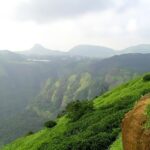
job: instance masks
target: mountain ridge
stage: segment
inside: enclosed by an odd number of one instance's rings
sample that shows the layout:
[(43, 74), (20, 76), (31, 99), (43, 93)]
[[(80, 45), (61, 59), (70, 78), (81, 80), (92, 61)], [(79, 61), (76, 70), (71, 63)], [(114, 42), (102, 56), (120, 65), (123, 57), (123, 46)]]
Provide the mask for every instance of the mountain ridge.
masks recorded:
[(39, 44), (35, 44), (31, 49), (25, 51), (17, 52), (15, 53), (18, 53), (26, 55), (41, 55), (58, 56), (64, 56), (62, 55), (69, 56), (78, 56), (96, 58), (107, 58), (116, 55), (131, 53), (150, 53), (150, 44), (141, 44), (133, 46), (128, 47), (124, 49), (118, 51), (114, 49), (103, 46), (93, 45), (77, 45), (72, 48), (68, 51), (67, 52), (63, 52), (58, 50), (53, 50), (46, 48), (43, 46)]

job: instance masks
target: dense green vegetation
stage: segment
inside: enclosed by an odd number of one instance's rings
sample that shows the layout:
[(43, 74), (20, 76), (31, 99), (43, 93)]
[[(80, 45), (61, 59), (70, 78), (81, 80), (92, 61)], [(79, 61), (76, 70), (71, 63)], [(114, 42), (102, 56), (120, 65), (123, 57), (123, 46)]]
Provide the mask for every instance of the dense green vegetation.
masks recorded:
[(94, 110), (93, 105), (93, 101), (81, 101), (77, 100), (79, 101), (74, 101), (69, 103), (66, 108), (65, 113), (66, 111), (67, 116), (70, 120), (71, 121), (73, 122), (78, 120), (85, 114), (89, 112), (92, 112)]
[[(97, 98), (93, 100), (94, 110), (88, 111), (78, 118), (73, 121), (70, 121), (73, 116), (67, 117), (67, 108), (65, 115), (57, 119), (57, 125), (50, 129), (44, 129), (34, 134), (27, 137), (23, 137), (19, 139), (4, 147), (3, 150), (29, 150), (27, 149), (36, 150), (41, 150), (39, 149), (46, 150), (46, 149), (53, 150), (94, 150), (105, 150), (111, 147), (112, 150), (116, 147), (121, 150), (121, 141), (118, 137), (120, 133), (120, 125), (121, 121), (124, 116), (124, 114), (130, 110), (138, 99), (142, 96), (150, 92), (150, 82), (144, 82), (142, 77), (140, 77), (108, 92)], [(72, 107), (68, 111), (69, 113), (74, 111), (75, 105), (71, 105)], [(82, 102), (81, 104), (77, 102), (78, 110), (82, 109)], [(117, 139), (118, 139), (113, 145), (111, 144)]]

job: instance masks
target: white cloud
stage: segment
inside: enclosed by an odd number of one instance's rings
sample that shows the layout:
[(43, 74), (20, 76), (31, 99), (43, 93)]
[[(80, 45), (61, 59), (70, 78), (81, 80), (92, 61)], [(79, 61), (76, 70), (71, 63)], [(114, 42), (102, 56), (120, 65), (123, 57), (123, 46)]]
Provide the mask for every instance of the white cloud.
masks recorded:
[[(63, 6), (68, 9), (67, 10), (72, 12), (68, 15), (65, 10), (65, 12), (61, 14), (60, 13), (63, 9), (60, 10), (58, 9), (53, 12), (55, 12), (54, 17), (58, 17), (60, 20), (51, 20), (52, 16), (48, 13), (44, 17), (42, 12), (40, 18), (36, 17), (41, 13), (34, 10), (33, 15), (30, 9), (31, 16), (26, 15), (26, 21), (16, 20), (15, 14), (19, 7), (24, 3), (29, 3), (33, 2), (36, 3), (36, 0), (6, 0), (4, 1), (0, 1), (0, 49), (4, 49), (21, 50), (30, 48), (33, 44), (38, 43), (42, 44), (47, 47), (54, 49), (67, 50), (75, 45), (80, 44), (94, 44), (107, 46), (119, 49), (127, 46), (142, 43), (150, 43), (150, 22), (149, 18), (150, 10), (150, 0), (137, 0), (133, 1), (129, 0), (111, 0), (111, 3), (100, 3), (104, 5), (96, 7), (97, 1), (91, 6), (89, 4), (85, 6), (80, 6), (80, 8), (76, 7), (72, 10), (67, 6)], [(54, 2), (55, 6), (58, 1), (54, 1), (50, 0), (51, 4)], [(20, 13), (19, 17), (24, 17), (24, 15)], [(93, 0), (88, 0), (88, 2), (93, 2)], [(77, 4), (78, 1), (73, 1)], [(80, 5), (83, 5), (84, 1)], [(72, 6), (72, 3), (68, 3)], [(43, 3), (43, 9), (45, 8)], [(37, 1), (44, 2), (39, 0)], [(39, 3), (38, 6), (39, 9)]]
[(138, 31), (137, 30), (137, 21), (135, 19), (131, 19), (131, 21), (130, 19), (127, 25), (127, 31), (132, 32)]
[(18, 19), (23, 20), (33, 20), (39, 23), (46, 22), (59, 19), (71, 18), (74, 17), (79, 16), (88, 12), (97, 11), (103, 11), (103, 10), (113, 6), (115, 6), (114, 0), (106, 0), (108, 1), (100, 0), (58, 0), (29, 0), (31, 1), (26, 1), (20, 4), (20, 5), (17, 10), (18, 15)]

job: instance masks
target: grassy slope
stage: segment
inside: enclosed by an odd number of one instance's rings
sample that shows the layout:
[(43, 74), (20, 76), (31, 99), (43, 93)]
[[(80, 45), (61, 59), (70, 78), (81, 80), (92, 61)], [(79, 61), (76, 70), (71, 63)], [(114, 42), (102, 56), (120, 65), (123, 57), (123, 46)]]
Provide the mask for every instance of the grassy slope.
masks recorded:
[[(97, 147), (101, 148), (101, 150), (106, 149), (113, 143), (118, 136), (120, 132), (120, 124), (123, 117), (126, 112), (129, 111), (138, 99), (143, 95), (150, 92), (150, 82), (143, 82), (142, 78), (137, 78), (139, 79), (134, 80), (115, 89), (101, 96), (94, 100), (95, 111), (91, 113), (87, 114), (83, 116), (77, 121), (73, 123), (69, 123), (67, 118), (63, 117), (58, 120), (58, 125), (51, 129), (45, 129), (33, 135), (21, 138), (4, 147), (3, 150), (29, 150), (27, 149), (34, 150), (59, 150), (60, 148), (63, 150), (67, 150), (71, 147), (72, 150), (79, 149), (86, 149), (86, 145), (89, 149), (98, 149)], [(111, 150), (116, 146), (119, 147), (114, 150), (121, 150), (120, 145), (120, 140), (112, 144)], [(90, 143), (93, 147), (89, 146)]]
[[(51, 129), (44, 129), (40, 131), (36, 134), (30, 136), (26, 136), (15, 141), (15, 144), (9, 144), (11, 145), (5, 148), (8, 149), (13, 149), (15, 150), (17, 146), (17, 148), (19, 150), (24, 150), (24, 149), (28, 150), (32, 148), (33, 150), (37, 150), (40, 146), (42, 144), (46, 142), (51, 141), (54, 137), (59, 135), (59, 136), (63, 133), (65, 129), (65, 125), (67, 120), (65, 117), (62, 117), (62, 118), (58, 120), (58, 124), (55, 128)], [(37, 144), (34, 144), (35, 143)]]
[(111, 145), (110, 150), (123, 150), (122, 143), (121, 135), (119, 135), (118, 139)]

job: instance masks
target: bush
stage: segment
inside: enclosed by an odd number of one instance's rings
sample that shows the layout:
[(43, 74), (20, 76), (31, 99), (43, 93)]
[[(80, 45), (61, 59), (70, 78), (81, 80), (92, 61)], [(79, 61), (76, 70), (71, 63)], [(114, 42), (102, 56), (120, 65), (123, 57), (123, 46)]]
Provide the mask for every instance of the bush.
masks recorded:
[(143, 78), (143, 81), (150, 81), (150, 74), (146, 74)]
[(104, 150), (108, 149), (108, 143), (111, 144), (112, 139), (109, 134), (105, 132), (102, 132), (96, 135), (83, 140), (75, 141), (75, 142), (73, 141), (69, 144), (67, 145), (66, 150)]
[(66, 108), (67, 115), (71, 120), (72, 121), (78, 121), (76, 120), (80, 119), (80, 117), (88, 112), (94, 111), (93, 110), (93, 102), (91, 101), (75, 101), (70, 103), (69, 103)]
[(50, 120), (50, 121), (45, 122), (44, 126), (47, 128), (51, 128), (55, 126), (57, 123), (54, 121)]
[(24, 136), (29, 136), (34, 134), (34, 132), (30, 131)]

